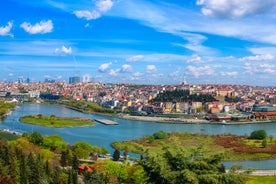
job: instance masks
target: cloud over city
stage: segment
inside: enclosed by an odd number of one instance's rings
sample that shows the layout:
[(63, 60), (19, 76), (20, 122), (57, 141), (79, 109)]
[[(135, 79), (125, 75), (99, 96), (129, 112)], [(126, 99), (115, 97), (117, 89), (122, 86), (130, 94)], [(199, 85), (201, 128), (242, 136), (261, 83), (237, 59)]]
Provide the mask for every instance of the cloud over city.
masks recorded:
[(107, 69), (112, 65), (112, 62), (108, 62), (110, 63), (105, 63), (100, 65), (98, 69), (100, 72), (104, 72), (108, 70)]

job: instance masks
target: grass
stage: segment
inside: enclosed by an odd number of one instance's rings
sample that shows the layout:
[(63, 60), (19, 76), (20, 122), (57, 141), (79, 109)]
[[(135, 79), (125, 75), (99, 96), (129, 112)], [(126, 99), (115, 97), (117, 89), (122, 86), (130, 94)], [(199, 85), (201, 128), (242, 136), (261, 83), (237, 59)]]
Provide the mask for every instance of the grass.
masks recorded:
[(224, 160), (258, 160), (276, 158), (276, 141), (274, 140), (268, 144), (266, 148), (260, 147), (260, 143), (253, 140), (248, 140), (246, 136), (224, 135), (208, 135), (202, 134), (180, 133), (166, 133), (169, 135), (163, 139), (156, 139), (152, 136), (143, 137), (137, 140), (133, 140), (120, 142), (116, 142), (112, 143), (112, 147), (119, 150), (124, 150), (126, 149), (130, 152), (141, 154), (146, 152), (146, 150), (159, 153), (162, 153), (162, 149), (167, 146), (182, 147), (182, 148), (203, 146), (206, 150), (206, 154), (211, 154), (215, 153), (222, 154)]
[(4, 138), (6, 140), (10, 141), (11, 140), (15, 140), (20, 137), (20, 136), (7, 132), (0, 131), (0, 138)]
[(276, 176), (249, 176), (247, 181), (246, 184), (275, 184), (276, 182)]
[(57, 117), (53, 115), (49, 116), (45, 116), (38, 114), (40, 115), (32, 116), (30, 115), (22, 117), (19, 120), (24, 123), (33, 124), (37, 125), (50, 127), (57, 128), (69, 127), (80, 126), (90, 126), (94, 125), (94, 121), (90, 119), (86, 118), (75, 118), (61, 117)]

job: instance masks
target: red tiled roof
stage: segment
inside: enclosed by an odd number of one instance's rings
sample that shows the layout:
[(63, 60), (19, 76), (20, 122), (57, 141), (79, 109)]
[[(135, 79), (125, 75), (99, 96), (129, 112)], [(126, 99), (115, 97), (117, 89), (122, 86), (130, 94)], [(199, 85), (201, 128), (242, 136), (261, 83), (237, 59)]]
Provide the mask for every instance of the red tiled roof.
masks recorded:
[(88, 166), (80, 165), (78, 168), (79, 170), (84, 171), (86, 168), (87, 172), (92, 172), (93, 171), (92, 167)]

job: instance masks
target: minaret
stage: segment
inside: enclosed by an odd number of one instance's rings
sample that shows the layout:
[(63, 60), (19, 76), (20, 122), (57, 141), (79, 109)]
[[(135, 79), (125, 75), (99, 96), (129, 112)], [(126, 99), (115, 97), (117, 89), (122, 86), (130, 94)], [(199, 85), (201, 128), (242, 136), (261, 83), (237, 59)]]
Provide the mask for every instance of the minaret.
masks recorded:
[(184, 90), (189, 90), (189, 86), (188, 81), (187, 83), (185, 76), (184, 78), (184, 82), (183, 80), (181, 89)]

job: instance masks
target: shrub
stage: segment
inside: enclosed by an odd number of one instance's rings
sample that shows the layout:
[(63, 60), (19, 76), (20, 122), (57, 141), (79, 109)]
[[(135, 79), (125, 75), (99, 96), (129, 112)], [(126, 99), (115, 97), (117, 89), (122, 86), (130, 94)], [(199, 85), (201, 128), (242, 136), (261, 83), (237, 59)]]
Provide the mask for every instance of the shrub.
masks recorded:
[(265, 148), (267, 147), (267, 141), (265, 137), (262, 142), (262, 147)]
[(257, 130), (255, 131), (254, 131), (251, 133), (249, 138), (252, 139), (262, 140), (267, 137), (267, 134), (265, 130)]
[(153, 134), (154, 139), (163, 139), (167, 138), (167, 133), (163, 131), (160, 131)]

